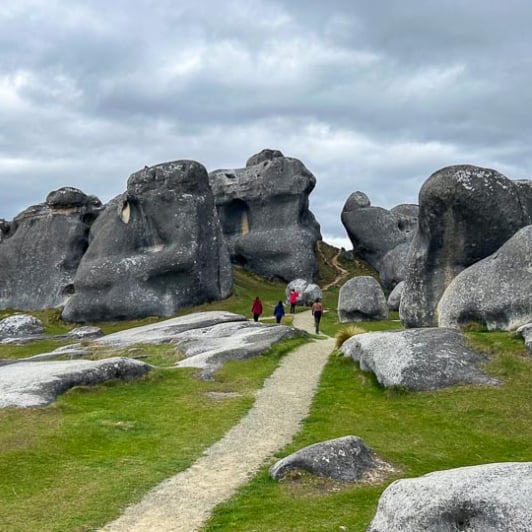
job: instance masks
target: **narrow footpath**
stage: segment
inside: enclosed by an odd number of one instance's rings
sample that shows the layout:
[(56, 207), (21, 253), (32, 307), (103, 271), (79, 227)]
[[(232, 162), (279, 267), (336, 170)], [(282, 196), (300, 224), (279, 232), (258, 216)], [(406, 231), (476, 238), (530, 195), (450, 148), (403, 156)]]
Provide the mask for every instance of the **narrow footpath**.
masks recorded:
[[(219, 441), (209, 448), (191, 467), (164, 481), (149, 492), (140, 503), (127, 508), (121, 517), (101, 529), (107, 532), (159, 532), (182, 531), (191, 532), (200, 530), (216, 506), (230, 498), (237, 489), (252, 479), (260, 467), (280, 449), (290, 443), (299, 430), (302, 420), (307, 416), (323, 368), (334, 347), (334, 339), (327, 337), (302, 346), (285, 356), (276, 370), (265, 382), (263, 388), (257, 392), (255, 403), (246, 416)], [(295, 315), (293, 325), (310, 333), (315, 331), (310, 310)]]

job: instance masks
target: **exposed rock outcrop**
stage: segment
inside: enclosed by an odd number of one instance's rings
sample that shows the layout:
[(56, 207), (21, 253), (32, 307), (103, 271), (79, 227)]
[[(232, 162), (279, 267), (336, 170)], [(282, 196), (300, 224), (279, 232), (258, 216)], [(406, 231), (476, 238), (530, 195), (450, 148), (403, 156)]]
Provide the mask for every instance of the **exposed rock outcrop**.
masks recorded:
[(494, 170), (467, 165), (444, 168), (433, 174), (423, 185), (419, 194), (419, 228), (410, 246), (404, 291), (400, 308), (401, 319), (406, 327), (429, 327), (437, 324), (436, 307), (441, 297), (453, 278), (466, 268), (493, 253), (521, 228), (532, 223), (532, 213), (529, 209), (528, 193), (529, 189), (523, 182), (517, 184)]
[(529, 352), (532, 356), (532, 321), (518, 328), (515, 335), (522, 337)]
[(131, 175), (128, 180), (127, 191), (110, 202), (91, 229), (91, 242), (80, 264), (74, 280), (75, 293), (67, 303), (63, 312), (63, 319), (78, 322), (140, 318), (151, 315), (170, 316), (180, 308), (227, 297), (232, 289), (232, 272), (228, 254), (223, 239), (206, 170), (201, 164), (193, 161), (176, 161), (148, 167)]
[(532, 321), (532, 299), (531, 295), (532, 279), (532, 224), (520, 230), (493, 254), (462, 271), (450, 283), (439, 302), (437, 309), (439, 327), (456, 327), (471, 322), (480, 322), (490, 330), (512, 330)]
[(138, 361), (126, 358), (110, 358), (96, 361), (82, 360), (20, 362), (0, 367), (0, 408), (14, 407), (19, 408), (24, 408), (48, 405), (54, 401), (58, 396), (74, 386), (83, 385), (93, 385), (112, 379), (129, 379), (139, 377), (150, 371), (151, 366)]
[(368, 447), (360, 437), (350, 435), (310, 445), (280, 460), (270, 468), (270, 474), (272, 478), (278, 480), (283, 478), (288, 472), (296, 470), (304, 470), (316, 475), (346, 482), (355, 482), (360, 481), (369, 476), (375, 476), (378, 471), (391, 471), (392, 467), (378, 459), (373, 451)]
[(317, 284), (311, 283), (303, 279), (296, 279), (287, 284), (285, 291), (285, 298), (288, 305), (289, 303), (289, 295), (292, 288), (299, 294), (296, 304), (300, 305), (311, 306), (317, 298), (322, 299), (323, 295), (321, 288)]
[[(390, 210), (372, 206), (366, 194), (358, 191), (349, 196), (344, 206), (341, 215), (341, 220), (351, 241), (356, 254), (380, 272), (382, 267), (382, 261), (386, 254), (401, 244), (408, 243), (412, 240), (417, 228), (418, 206), (409, 204), (399, 205)], [(403, 278), (392, 278), (390, 282), (390, 289)], [(399, 264), (394, 268), (399, 269)]]
[(389, 310), (398, 311), (399, 309), (401, 299), (404, 288), (404, 281), (397, 284), (390, 294), (388, 298), (387, 303)]
[(439, 389), (461, 383), (497, 385), (498, 381), (484, 374), (476, 365), (489, 360), (486, 356), (467, 347), (461, 332), (455, 329), (437, 328), (416, 329), (365, 333), (354, 336), (345, 341), (340, 349), (343, 354), (351, 357), (360, 364), (361, 371), (371, 371), (383, 387), (395, 386), (417, 391)]
[(315, 253), (316, 242), (321, 239), (320, 228), (309, 208), (308, 202), (309, 196), (315, 185), (315, 177), (298, 159), (285, 157), (278, 150), (264, 150), (249, 159), (244, 169), (216, 170), (208, 174), (232, 262), (269, 279), (278, 279), (288, 282), (296, 278), (314, 280), (319, 272)]
[(358, 276), (349, 280), (340, 288), (338, 302), (338, 314), (340, 323), (369, 320), (383, 320), (388, 318), (388, 311), (386, 299), (383, 291), (379, 283), (372, 276)]
[(532, 515), (532, 462), (488, 464), (466, 467), (430, 473), (421, 477), (397, 480), (387, 487), (380, 498), (376, 514), (367, 532), (431, 531), (448, 532), (462, 530), (471, 532), (520, 531), (531, 531)]
[(74, 276), (83, 255), (87, 249), (90, 226), (103, 208), (100, 202), (95, 196), (88, 196), (76, 188), (64, 187), (49, 194), (44, 203), (30, 207), (15, 217), (11, 224), (4, 221), (0, 225), (0, 308), (14, 308), (22, 310), (35, 310), (56, 307), (62, 305), (72, 292)]
[(44, 326), (41, 320), (38, 319), (33, 316), (24, 314), (15, 314), (5, 318), (0, 321), (0, 339), (9, 338), (17, 338), (35, 335), (42, 335), (44, 332)]

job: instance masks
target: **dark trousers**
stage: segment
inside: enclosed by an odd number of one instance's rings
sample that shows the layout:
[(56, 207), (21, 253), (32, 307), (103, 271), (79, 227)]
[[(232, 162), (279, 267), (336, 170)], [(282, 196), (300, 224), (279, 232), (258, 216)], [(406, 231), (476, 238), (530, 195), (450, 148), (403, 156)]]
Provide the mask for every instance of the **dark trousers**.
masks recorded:
[(322, 314), (323, 313), (319, 311), (315, 311), (314, 314), (315, 328), (316, 334), (319, 334), (319, 326)]
[(290, 311), (291, 313), (295, 313), (296, 304), (295, 303), (291, 303), (290, 306)]
[(258, 322), (260, 315), (261, 314), (253, 314), (253, 318), (255, 322)]

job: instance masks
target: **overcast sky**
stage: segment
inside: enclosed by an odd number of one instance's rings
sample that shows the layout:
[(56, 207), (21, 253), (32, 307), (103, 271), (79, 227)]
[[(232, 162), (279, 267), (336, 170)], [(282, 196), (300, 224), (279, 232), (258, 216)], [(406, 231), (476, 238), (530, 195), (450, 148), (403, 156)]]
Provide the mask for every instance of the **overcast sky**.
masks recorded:
[(366, 193), (373, 205), (389, 208), (401, 203), (416, 203), (420, 186), (435, 170), (448, 165), (469, 163), (493, 168), (513, 179), (532, 178), (532, 3), (528, 0), (384, 0), (261, 0), (1, 0), (0, 11), (0, 218), (11, 219), (27, 206), (44, 201), (47, 193), (62, 186), (74, 186), (105, 201), (125, 190), (128, 175), (145, 166), (178, 159), (195, 159), (209, 169), (243, 167), (248, 157), (266, 147), (300, 159), (318, 179), (311, 197), (311, 209), (320, 223), (325, 241), (346, 243), (340, 212), (348, 196), (357, 189)]

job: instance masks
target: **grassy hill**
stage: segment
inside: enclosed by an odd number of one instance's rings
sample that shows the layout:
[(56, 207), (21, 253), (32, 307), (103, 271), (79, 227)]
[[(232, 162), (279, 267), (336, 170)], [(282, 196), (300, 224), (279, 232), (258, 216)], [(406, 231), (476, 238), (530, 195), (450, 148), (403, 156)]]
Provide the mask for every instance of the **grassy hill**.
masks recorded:
[[(197, 457), (242, 417), (252, 404), (254, 395), (285, 353), (301, 340), (278, 344), (270, 353), (245, 362), (228, 362), (211, 383), (196, 379), (192, 370), (175, 370), (165, 367), (172, 355), (157, 347), (154, 352), (137, 345), (162, 366), (143, 379), (127, 383), (117, 382), (73, 389), (49, 407), (24, 410), (0, 410), (0, 530), (7, 532), (34, 530), (64, 532), (93, 530), (117, 516), (124, 506), (139, 500), (150, 487), (192, 464)], [(371, 375), (361, 372), (353, 361), (333, 354), (326, 367), (310, 413), (294, 442), (278, 454), (279, 458), (305, 445), (350, 434), (362, 437), (367, 444), (401, 471), (393, 478), (414, 476), (436, 470), (490, 462), (532, 460), (532, 404), (530, 397), (532, 362), (522, 343), (509, 332), (466, 332), (469, 342), (491, 356), (485, 370), (503, 381), (501, 387), (459, 386), (434, 392), (408, 392), (382, 389)], [(373, 516), (380, 493), (394, 478), (372, 484), (358, 486), (336, 483), (301, 475), (279, 483), (268, 478), (267, 466), (232, 499), (217, 509), (205, 529), (209, 530), (273, 530), (278, 531), (365, 530)], [(237, 268), (233, 295), (229, 299), (182, 311), (225, 309), (250, 316), (251, 300), (258, 294), (265, 301), (265, 316), (284, 295), (285, 284), (269, 282)], [(58, 342), (50, 340), (25, 346), (0, 346), (0, 358), (26, 356), (53, 348)], [(335, 316), (338, 287), (329, 289), (324, 297), (328, 311), (323, 318), (324, 330), (330, 335), (342, 328)], [(48, 332), (61, 333), (73, 326), (62, 322), (57, 311), (37, 313), (46, 323)], [(320, 275), (322, 285), (333, 281), (330, 263), (338, 250), (324, 246)], [(365, 331), (400, 327), (397, 321), (359, 323)], [(344, 261), (350, 275), (371, 274), (371, 270), (358, 261)], [(148, 322), (156, 318), (139, 321), (101, 324), (107, 332)], [(210, 391), (229, 391), (239, 393), (222, 401), (211, 399)]]

